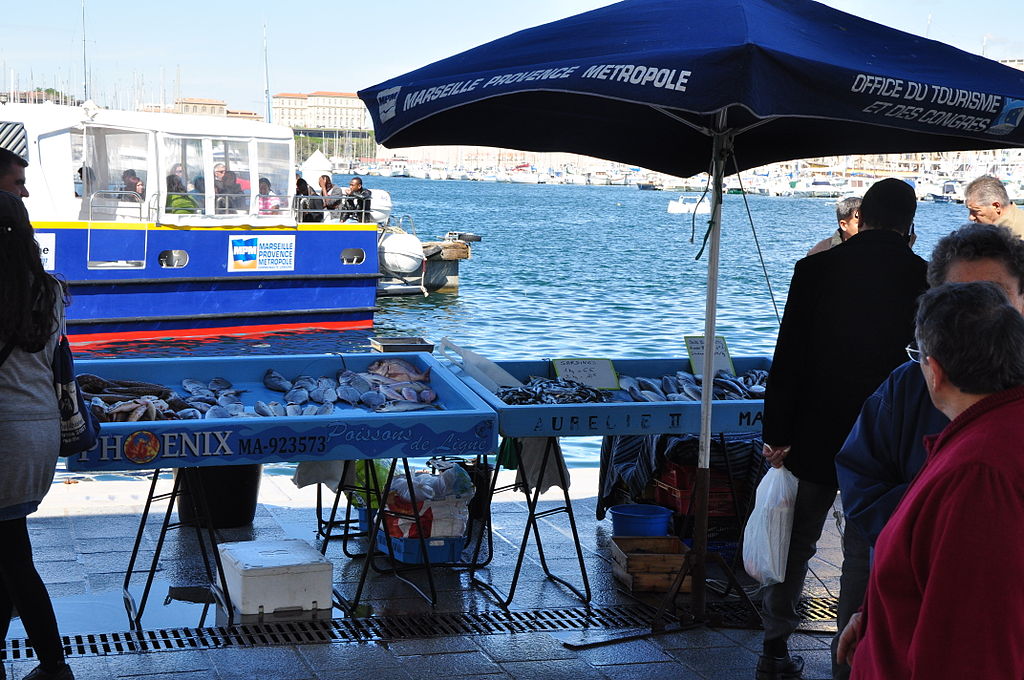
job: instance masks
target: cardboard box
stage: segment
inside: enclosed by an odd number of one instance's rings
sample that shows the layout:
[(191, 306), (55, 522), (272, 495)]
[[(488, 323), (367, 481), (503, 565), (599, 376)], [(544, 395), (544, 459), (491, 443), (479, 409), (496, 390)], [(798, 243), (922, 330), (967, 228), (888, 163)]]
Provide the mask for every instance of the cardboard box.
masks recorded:
[(280, 611), (329, 611), (332, 607), (332, 563), (305, 541), (298, 539), (280, 539), (224, 543), (218, 546), (223, 566), (225, 579), (233, 606), (241, 615), (270, 614)]
[[(613, 537), (611, 549), (613, 561), (613, 575), (631, 592), (647, 591), (666, 592), (672, 584), (685, 559), (688, 548), (675, 536)], [(691, 577), (687, 575), (679, 592), (690, 592)]]

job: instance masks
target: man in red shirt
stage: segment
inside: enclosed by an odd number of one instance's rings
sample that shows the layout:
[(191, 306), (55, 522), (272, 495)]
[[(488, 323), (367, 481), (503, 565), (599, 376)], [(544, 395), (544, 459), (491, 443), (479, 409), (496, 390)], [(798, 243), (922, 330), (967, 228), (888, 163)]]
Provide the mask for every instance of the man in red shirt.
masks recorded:
[(852, 679), (1024, 678), (1024, 583), (1019, 576), (1024, 570), (1024, 456), (1020, 455), (1024, 432), (1024, 320), (995, 283), (977, 282), (937, 286), (921, 297), (917, 314), (916, 347), (907, 347), (912, 359), (919, 361), (932, 403), (952, 421), (941, 433), (926, 438), (927, 460), (879, 537), (863, 612), (852, 617), (840, 640), (839, 662), (852, 660)]

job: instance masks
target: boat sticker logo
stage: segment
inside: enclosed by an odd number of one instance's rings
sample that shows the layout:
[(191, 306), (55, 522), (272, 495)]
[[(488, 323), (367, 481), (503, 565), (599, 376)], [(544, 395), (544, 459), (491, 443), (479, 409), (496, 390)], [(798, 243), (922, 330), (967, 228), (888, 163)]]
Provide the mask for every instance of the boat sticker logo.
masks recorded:
[(56, 243), (56, 233), (45, 233), (35, 232), (35, 239), (39, 248), (44, 270), (49, 271), (54, 271), (56, 267), (55, 259)]
[(295, 237), (290, 235), (279, 236), (248, 236), (228, 238), (228, 272), (277, 271), (293, 271), (295, 266)]
[(385, 122), (395, 117), (397, 112), (397, 100), (401, 87), (399, 86), (380, 91), (377, 95), (378, 105), (378, 115), (381, 123)]
[(160, 442), (156, 435), (148, 431), (137, 431), (128, 436), (125, 441), (123, 449), (124, 455), (128, 460), (141, 465), (146, 464), (154, 460), (160, 454)]

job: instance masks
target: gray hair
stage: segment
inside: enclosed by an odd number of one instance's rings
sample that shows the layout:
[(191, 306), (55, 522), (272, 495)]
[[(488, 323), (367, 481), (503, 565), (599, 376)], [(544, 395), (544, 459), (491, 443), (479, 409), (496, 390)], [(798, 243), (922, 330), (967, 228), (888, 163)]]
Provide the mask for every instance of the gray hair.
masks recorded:
[(1006, 227), (991, 224), (967, 223), (941, 239), (934, 248), (928, 265), (927, 276), (930, 287), (936, 287), (946, 282), (949, 268), (954, 262), (963, 261), (971, 262), (983, 259), (992, 259), (1002, 262), (1009, 273), (1017, 279), (1020, 293), (1024, 293), (1024, 242)]
[(965, 200), (976, 199), (983, 203), (991, 203), (998, 202), (1002, 205), (1006, 205), (1010, 202), (1009, 197), (1004, 185), (998, 178), (988, 175), (984, 175), (977, 178), (968, 184), (964, 191)]
[(995, 284), (988, 282), (948, 283), (931, 289), (920, 298), (916, 318), (916, 335), (918, 347), (924, 357), (932, 357), (940, 363), (951, 383), (964, 393), (979, 395), (989, 394), (1024, 385), (1024, 317), (1010, 305), (1003, 291)]
[(848, 197), (836, 203), (836, 212), (837, 222), (846, 221), (850, 220), (854, 214), (861, 206), (862, 199), (855, 197)]

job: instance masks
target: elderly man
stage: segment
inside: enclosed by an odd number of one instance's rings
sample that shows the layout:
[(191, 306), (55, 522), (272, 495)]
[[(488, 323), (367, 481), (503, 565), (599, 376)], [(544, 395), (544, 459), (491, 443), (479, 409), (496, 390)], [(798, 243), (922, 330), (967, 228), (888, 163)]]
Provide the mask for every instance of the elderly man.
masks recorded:
[[(802, 259), (796, 264), (767, 386), (763, 432), (766, 460), (776, 468), (784, 464), (799, 480), (785, 581), (764, 589), (764, 651), (757, 664), (757, 680), (787, 680), (802, 676), (803, 659), (788, 654), (788, 639), (801, 621), (795, 609), (803, 590), (808, 562), (815, 553), (825, 519), (836, 498), (837, 486), (834, 460), (865, 399), (905, 357), (903, 349), (913, 336), (913, 315), (917, 297), (926, 289), (926, 262), (912, 252), (907, 241), (917, 206), (914, 190), (902, 180), (885, 179), (868, 188), (860, 207), (860, 233), (842, 246)], [(856, 347), (837, 362), (837, 347)], [(845, 551), (859, 550), (846, 541)]]
[(28, 197), (29, 193), (26, 186), (25, 168), (29, 165), (26, 160), (8, 149), (0, 148), (0, 191), (6, 191), (22, 198)]
[(966, 188), (964, 192), (966, 206), (969, 212), (969, 219), (973, 222), (1006, 226), (1019, 237), (1024, 237), (1024, 211), (1020, 210), (1009, 198), (1006, 189), (1000, 180), (992, 176), (985, 175), (973, 180)]
[(838, 227), (831, 236), (819, 242), (808, 251), (807, 255), (812, 255), (824, 251), (841, 244), (853, 236), (857, 234), (859, 222), (859, 210), (861, 203), (861, 199), (856, 197), (851, 197), (840, 200), (836, 205), (836, 216)]
[(928, 458), (876, 543), (874, 565), (863, 611), (853, 617), (843, 633), (839, 651), (840, 660), (852, 660), (852, 678), (991, 678), (1024, 678), (1024, 585), (1020, 578), (1024, 565), (1024, 466), (1020, 443), (1024, 440), (1024, 319), (997, 284), (985, 282), (943, 284), (922, 296), (917, 314), (916, 346), (907, 351), (919, 363), (932, 403), (952, 422), (939, 434), (926, 439)]

